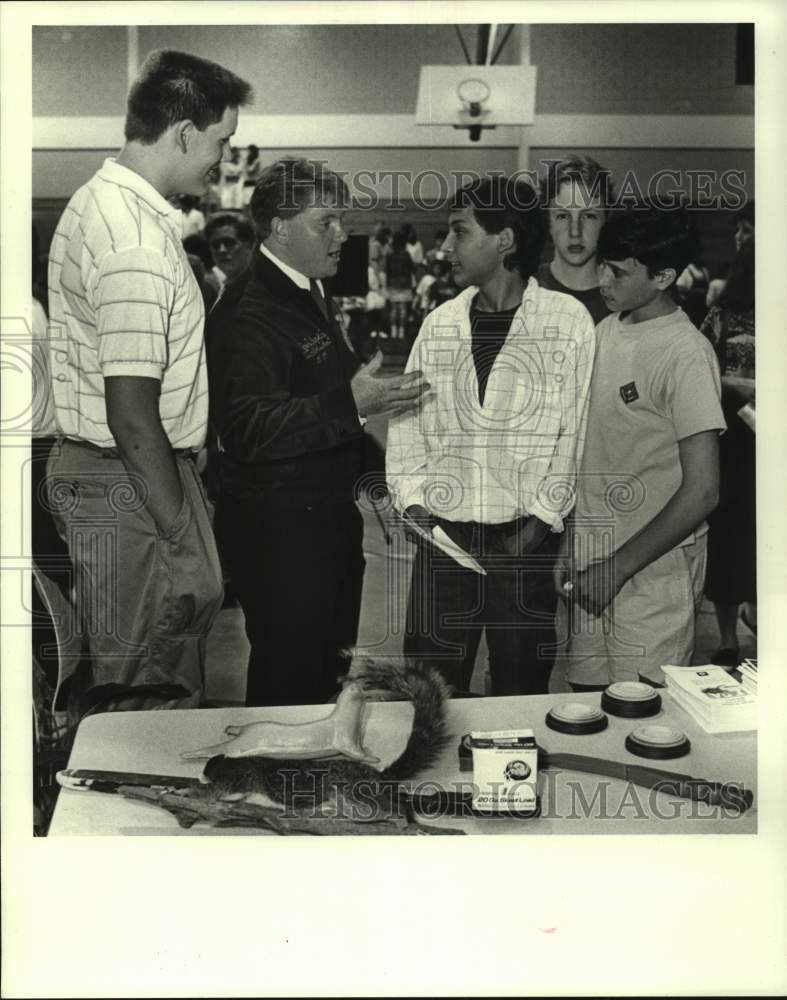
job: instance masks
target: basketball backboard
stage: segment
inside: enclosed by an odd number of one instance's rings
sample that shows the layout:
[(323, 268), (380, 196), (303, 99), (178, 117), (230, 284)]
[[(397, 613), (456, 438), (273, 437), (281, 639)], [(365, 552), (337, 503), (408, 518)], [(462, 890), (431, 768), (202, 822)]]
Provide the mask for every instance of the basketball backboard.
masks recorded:
[(464, 64), (453, 66), (421, 66), (415, 121), (420, 125), (449, 125), (468, 128), (480, 126), (486, 128), (502, 125), (527, 125), (533, 123), (535, 98), (536, 66), (505, 66)]

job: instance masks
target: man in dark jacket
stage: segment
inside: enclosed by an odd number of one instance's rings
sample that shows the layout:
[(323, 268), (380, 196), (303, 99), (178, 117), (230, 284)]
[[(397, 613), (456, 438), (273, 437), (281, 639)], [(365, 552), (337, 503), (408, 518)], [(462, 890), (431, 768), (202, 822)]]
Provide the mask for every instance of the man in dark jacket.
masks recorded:
[(247, 274), (229, 285), (210, 316), (211, 338), (219, 344), (210, 381), (222, 455), (222, 486), (218, 513), (227, 532), (228, 568), (237, 587), (251, 646), (246, 703), (250, 705), (302, 704), (327, 702), (337, 690), (337, 679), (349, 666), (343, 651), (357, 640), (364, 562), (362, 547), (363, 522), (355, 503), (356, 486), (364, 468), (362, 418), (376, 413), (398, 413), (417, 405), (427, 387), (420, 372), (380, 379), (381, 354), (362, 367), (341, 331), (321, 280), (335, 276), (346, 235), (341, 223), (348, 192), (341, 178), (321, 165), (287, 158), (264, 169), (252, 195), (251, 210), (260, 245)]

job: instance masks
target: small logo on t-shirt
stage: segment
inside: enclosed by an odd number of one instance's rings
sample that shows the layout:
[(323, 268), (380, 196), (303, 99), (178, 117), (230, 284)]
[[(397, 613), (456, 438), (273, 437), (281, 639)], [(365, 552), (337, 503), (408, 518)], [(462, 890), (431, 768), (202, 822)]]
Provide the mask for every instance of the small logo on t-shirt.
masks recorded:
[(637, 400), (639, 396), (635, 382), (632, 381), (620, 387), (619, 392), (624, 403), (629, 404)]

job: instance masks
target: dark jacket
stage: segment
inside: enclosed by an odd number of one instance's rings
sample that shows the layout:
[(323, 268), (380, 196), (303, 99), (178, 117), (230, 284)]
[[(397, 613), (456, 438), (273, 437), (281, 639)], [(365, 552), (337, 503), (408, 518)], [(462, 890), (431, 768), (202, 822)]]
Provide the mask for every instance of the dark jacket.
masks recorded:
[(221, 441), (222, 490), (229, 494), (283, 504), (310, 505), (353, 500), (356, 484), (362, 473), (363, 433), (349, 383), (360, 364), (346, 343), (336, 320), (328, 321), (308, 292), (298, 288), (280, 269), (257, 251), (248, 272), (229, 284), (209, 316), (206, 335), (211, 391), (211, 413)]

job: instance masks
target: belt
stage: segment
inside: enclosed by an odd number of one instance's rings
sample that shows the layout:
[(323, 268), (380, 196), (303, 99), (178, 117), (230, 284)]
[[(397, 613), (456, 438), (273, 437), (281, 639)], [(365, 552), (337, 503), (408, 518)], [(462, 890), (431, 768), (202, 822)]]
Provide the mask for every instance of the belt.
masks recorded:
[[(101, 447), (85, 440), (75, 439), (65, 437), (60, 439), (60, 443), (65, 443), (71, 446), (83, 448), (106, 459), (121, 459), (119, 450), (115, 447)], [(192, 460), (196, 459), (198, 451), (193, 449), (172, 449), (174, 455), (178, 457), (184, 457)]]

